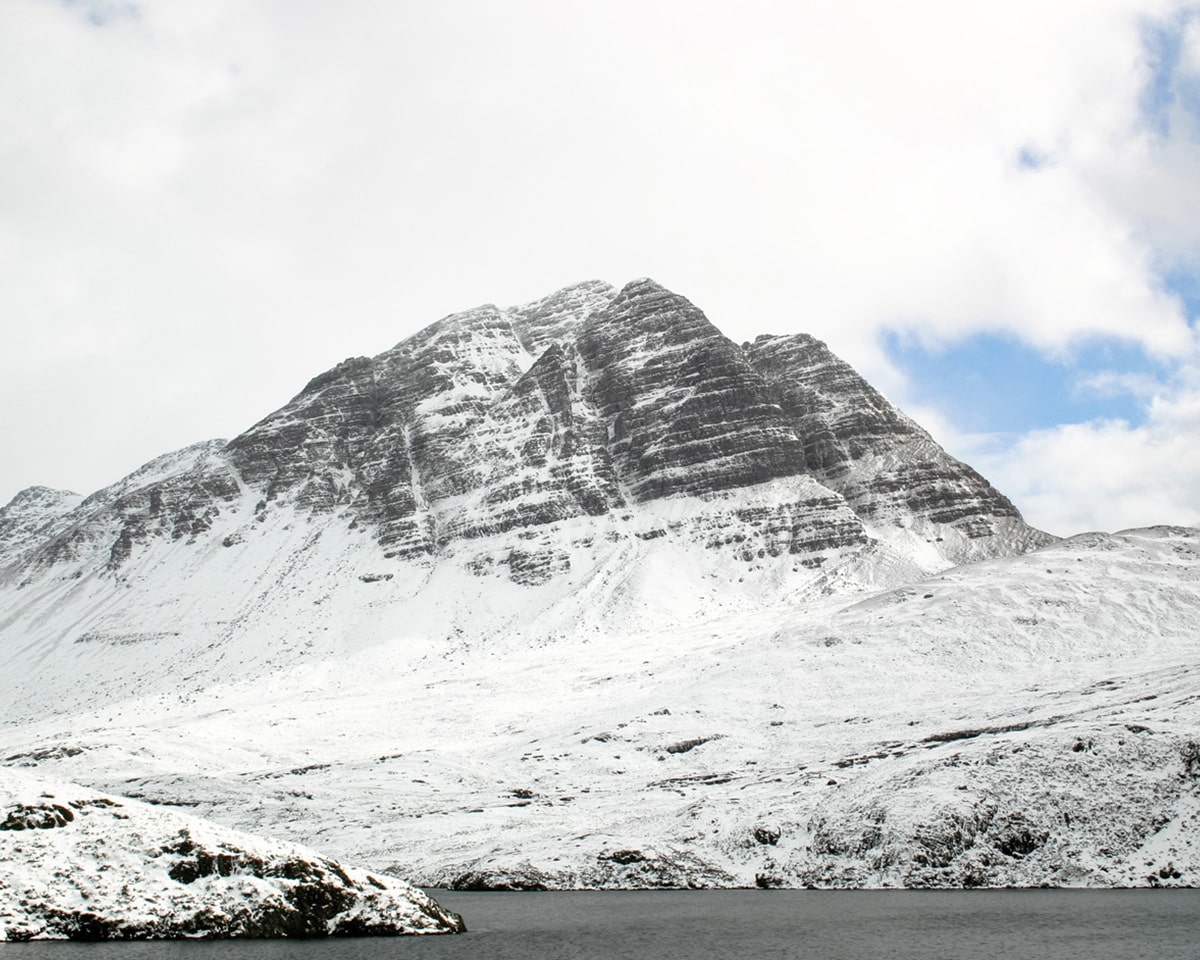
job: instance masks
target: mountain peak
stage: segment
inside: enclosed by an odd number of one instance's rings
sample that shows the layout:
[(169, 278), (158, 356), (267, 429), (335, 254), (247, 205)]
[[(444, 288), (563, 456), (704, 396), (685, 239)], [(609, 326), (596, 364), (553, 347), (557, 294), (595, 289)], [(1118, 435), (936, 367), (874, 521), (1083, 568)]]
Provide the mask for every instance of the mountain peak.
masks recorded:
[(0, 515), (7, 515), (28, 509), (39, 509), (48, 504), (56, 503), (81, 496), (70, 490), (52, 488), (44, 485), (32, 485), (21, 490), (5, 505), (0, 507)]
[(631, 300), (636, 300), (656, 302), (669, 302), (680, 301), (694, 307), (686, 298), (669, 289), (652, 278), (644, 277), (631, 280), (622, 287), (614, 300), (614, 304), (622, 304)]
[[(646, 276), (616, 288), (598, 279), (572, 284), (525, 305), (501, 309), (490, 303), (444, 317), (375, 358), (354, 357), (313, 378), (292, 401), (229, 443), (207, 442), (157, 459), (117, 484), (86, 499), (68, 549), (57, 545), (46, 556), (76, 558), (92, 548), (110, 572), (162, 534), (191, 541), (211, 535), (220, 516), (239, 526), (243, 500), (254, 504), (254, 524), (282, 507), (333, 516), (371, 532), (390, 560), (437, 557), (463, 542), (682, 495), (707, 497), (789, 478), (803, 478), (828, 505), (812, 511), (811, 530), (783, 538), (788, 552), (805, 543), (857, 549), (875, 537), (920, 539), (925, 564), (1024, 549), (1045, 539), (1024, 525), (1013, 506), (967, 466), (956, 462), (820, 342), (804, 334), (760, 337), (739, 349), (694, 304)], [(13, 532), (9, 548), (33, 542)], [(768, 550), (781, 550), (776, 533)]]
[[(697, 305), (645, 278), (620, 288), (589, 280), (516, 308), (486, 306), (441, 319), (375, 357), (345, 360), (228, 444), (208, 443), (162, 458), (85, 500), (35, 489), (0, 517), (0, 721), (12, 742), (5, 763), (56, 767), (166, 801), (207, 803), (213, 814), (306, 839), (340, 818), (335, 841), (449, 884), (534, 860), (549, 886), (649, 883), (878, 882), (875, 858), (898, 852), (888, 883), (945, 883), (921, 837), (962, 853), (961, 876), (1035, 884), (1070, 859), (1078, 831), (1096, 829), (1094, 850), (1115, 850), (1103, 824), (1112, 810), (1134, 811), (1119, 827), (1129, 865), (1151, 860), (1136, 850), (1159, 809), (1091, 797), (1134, 768), (1154, 772), (1157, 797), (1187, 797), (1178, 747), (1197, 738), (1171, 711), (1196, 685), (1174, 668), (1194, 659), (1200, 536), (1162, 531), (1053, 545), (977, 472), (955, 459), (824, 344), (802, 333), (731, 343)], [(1146, 653), (1159, 658), (1135, 685), (1109, 684), (1116, 657)], [(1092, 649), (1092, 683), (1069, 695), (1063, 671)], [(1051, 800), (1027, 786), (1042, 775), (1075, 786)], [(871, 832), (900, 847), (863, 847), (863, 809)], [(694, 837), (696, 809), (716, 832)], [(1017, 820), (1047, 807), (1054, 822)], [(1029, 843), (1056, 835), (1042, 859)], [(973, 822), (975, 852), (960, 848)], [(1093, 763), (1094, 781), (1071, 780)]]
[(533, 302), (509, 308), (507, 312), (526, 350), (535, 355), (549, 343), (566, 341), (573, 338), (577, 329), (584, 319), (609, 304), (619, 294), (615, 287), (602, 280), (591, 280), (569, 285)]

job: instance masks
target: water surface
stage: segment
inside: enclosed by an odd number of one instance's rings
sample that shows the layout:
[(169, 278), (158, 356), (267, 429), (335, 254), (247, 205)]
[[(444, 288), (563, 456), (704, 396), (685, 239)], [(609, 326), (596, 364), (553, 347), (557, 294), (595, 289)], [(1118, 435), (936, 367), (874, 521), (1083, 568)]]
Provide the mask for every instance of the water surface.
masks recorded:
[(480, 893), (432, 892), (442, 904), (463, 914), (471, 932), (458, 936), (306, 941), (192, 941), (86, 944), (54, 943), (0, 944), (2, 960), (294, 960), (381, 960), (385, 958), (492, 960), (791, 960), (883, 960), (1196, 960), (1200, 955), (1200, 890), (1086, 891), (755, 891)]

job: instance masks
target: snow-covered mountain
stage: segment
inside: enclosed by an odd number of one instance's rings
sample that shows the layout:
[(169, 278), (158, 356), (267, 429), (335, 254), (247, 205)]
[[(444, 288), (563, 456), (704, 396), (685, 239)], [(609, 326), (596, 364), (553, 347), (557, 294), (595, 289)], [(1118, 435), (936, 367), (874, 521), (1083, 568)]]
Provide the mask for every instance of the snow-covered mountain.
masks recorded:
[(520, 308), (483, 307), (443, 319), (375, 358), (347, 359), (239, 437), (171, 453), (85, 500), (35, 487), (0, 512), (0, 738), (7, 760), (118, 793), (185, 805), (231, 826), (287, 837), (426, 883), (485, 885), (1128, 883), (1181, 882), (1200, 866), (1186, 839), (1196, 803), (1189, 747), (1200, 738), (1194, 675), (1200, 592), (1197, 531), (1162, 529), (1057, 541), (1023, 523), (1014, 506), (813, 339), (802, 335), (732, 344), (690, 302), (646, 280), (620, 289), (586, 282)]
[(405, 882), (343, 866), (295, 844), (263, 841), (176, 812), (66, 784), (50, 784), (13, 770), (0, 771), (0, 941), (39, 939), (108, 940), (179, 938), (356, 936), (459, 932), (463, 920)]

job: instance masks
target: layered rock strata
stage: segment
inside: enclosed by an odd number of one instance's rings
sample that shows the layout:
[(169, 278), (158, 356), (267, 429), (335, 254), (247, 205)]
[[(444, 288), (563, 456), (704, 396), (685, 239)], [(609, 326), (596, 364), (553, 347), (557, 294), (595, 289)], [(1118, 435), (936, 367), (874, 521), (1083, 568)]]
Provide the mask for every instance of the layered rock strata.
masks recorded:
[[(248, 529), (282, 507), (368, 530), (389, 559), (435, 562), (458, 544), (580, 517), (623, 516), (647, 503), (683, 495), (702, 499), (788, 477), (808, 477), (825, 489), (809, 527), (831, 506), (838, 519), (802, 539), (825, 548), (861, 549), (873, 540), (913, 537), (927, 545), (925, 564), (1023, 552), (1047, 538), (1024, 525), (1013, 505), (966, 465), (955, 460), (819, 342), (807, 336), (764, 337), (738, 348), (689, 301), (646, 279), (616, 290), (601, 282), (579, 283), (526, 306), (502, 309), (489, 305), (446, 317), (375, 358), (355, 357), (314, 378), (292, 401), (228, 443), (214, 441), (171, 454), (84, 500), (34, 487), (0, 512), (0, 562), (10, 561), (8, 577), (29, 578), (17, 569), (78, 562), (80, 573), (103, 571), (116, 576), (130, 556), (151, 540), (203, 542), (217, 517), (234, 513)], [(802, 505), (783, 502), (763, 530), (791, 524)]]

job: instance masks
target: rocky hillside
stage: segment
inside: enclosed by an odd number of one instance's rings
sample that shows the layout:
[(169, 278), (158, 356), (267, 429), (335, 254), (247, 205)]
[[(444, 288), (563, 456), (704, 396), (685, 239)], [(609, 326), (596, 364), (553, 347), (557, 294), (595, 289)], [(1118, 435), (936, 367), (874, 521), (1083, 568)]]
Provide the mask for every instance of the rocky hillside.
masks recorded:
[[(590, 595), (585, 616), (605, 631), (646, 622), (640, 572), (667, 562), (688, 573), (688, 596), (738, 603), (732, 583), (769, 582), (777, 595), (900, 582), (967, 560), (1019, 554), (1050, 539), (1024, 524), (1011, 504), (810, 337), (762, 338), (741, 348), (722, 336), (697, 307), (649, 280), (615, 289), (599, 282), (577, 285), (520, 308), (482, 307), (442, 319), (375, 358), (353, 358), (316, 377), (292, 401), (230, 442), (210, 441), (162, 457), (86, 499), (38, 487), (24, 492), (0, 512), (0, 649), (28, 651), (28, 670), (9, 672), (0, 687), (12, 714), (176, 685), (292, 660), (302, 651), (334, 654), (388, 634), (400, 621), (445, 637), (519, 629), (545, 636), (579, 620), (578, 597)], [(674, 621), (709, 616), (711, 604), (690, 599), (665, 616)], [(468, 589), (441, 590), (467, 572)]]
[(361, 936), (461, 932), (464, 922), (418, 890), (397, 879), (343, 866), (295, 844), (265, 841), (132, 800), (105, 795), (73, 785), (45, 783), (18, 772), (0, 769), (0, 942), (39, 939), (104, 940), (180, 938)]
[(345, 360), (240, 436), (167, 454), (86, 499), (36, 487), (0, 513), (0, 763), (198, 812), (233, 828), (281, 836), (434, 885), (483, 886), (1195, 884), (1200, 682), (1195, 671), (1200, 615), (1200, 532), (1173, 528), (1053, 539), (1025, 525), (1013, 505), (816, 341), (800, 334), (734, 345), (690, 302), (646, 280), (619, 289), (584, 283), (519, 308), (482, 307), (440, 320), (377, 357)]
[(811, 477), (815, 492), (802, 532), (782, 514), (759, 526), (747, 547), (808, 555), (880, 541), (935, 543), (932, 552), (948, 561), (1019, 552), (1046, 539), (1023, 525), (1014, 507), (974, 471), (945, 454), (926, 434), (811, 337), (764, 337), (742, 347), (729, 342), (692, 303), (646, 279), (617, 290), (596, 282), (569, 288), (531, 305), (503, 310), (489, 305), (445, 318), (375, 358), (353, 358), (314, 378), (294, 400), (227, 444), (212, 442), (163, 459), (82, 502), (39, 488), (24, 492), (0, 514), (0, 546), (23, 568), (74, 563), (88, 575), (100, 566), (117, 577), (131, 556), (158, 540), (203, 541), (218, 518), (234, 514), (248, 528), (281, 508), (367, 526), (388, 559), (436, 558), (482, 537), (541, 528), (569, 518), (619, 514), (680, 493), (701, 497), (784, 478)]

